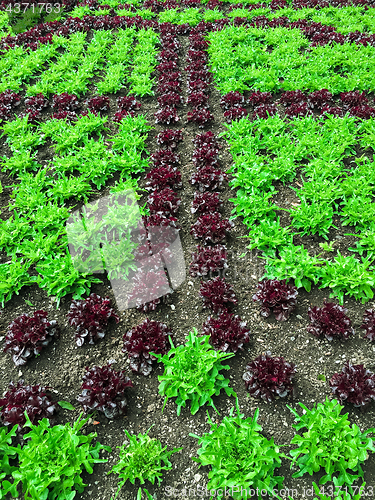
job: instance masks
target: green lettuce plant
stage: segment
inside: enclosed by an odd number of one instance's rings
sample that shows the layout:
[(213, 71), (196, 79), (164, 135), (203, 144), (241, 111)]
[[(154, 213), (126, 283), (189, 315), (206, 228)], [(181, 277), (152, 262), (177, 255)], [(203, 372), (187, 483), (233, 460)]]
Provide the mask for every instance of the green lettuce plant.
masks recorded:
[[(159, 486), (162, 480), (162, 471), (171, 469), (172, 465), (169, 459), (172, 454), (180, 451), (184, 448), (176, 448), (170, 451), (165, 451), (167, 447), (162, 448), (160, 441), (155, 438), (151, 438), (148, 434), (151, 428), (144, 434), (132, 435), (125, 429), (124, 431), (130, 443), (116, 447), (120, 449), (120, 455), (119, 460), (107, 474), (115, 473), (119, 475), (120, 480), (116, 494), (115, 499), (118, 497), (121, 489), (128, 480), (134, 485), (136, 480), (139, 480), (141, 485), (148, 481), (154, 484), (156, 479)], [(141, 500), (142, 496), (142, 489), (140, 486), (137, 493), (137, 500)], [(143, 490), (146, 494), (147, 498), (152, 500), (152, 497), (145, 487)]]
[(336, 399), (329, 401), (327, 397), (324, 403), (320, 403), (310, 411), (303, 403), (299, 403), (304, 412), (300, 416), (296, 410), (287, 405), (295, 417), (296, 422), (293, 426), (296, 430), (307, 429), (302, 435), (296, 434), (290, 443), (298, 446), (289, 453), (293, 459), (291, 466), (296, 465), (299, 470), (293, 474), (293, 478), (301, 477), (307, 473), (311, 475), (323, 469), (326, 474), (320, 478), (319, 484), (325, 484), (329, 481), (333, 482), (335, 486), (348, 486), (349, 493), (353, 494), (353, 483), (363, 476), (362, 465), (368, 457), (368, 452), (375, 451), (373, 440), (367, 436), (375, 430), (371, 428), (362, 433), (357, 425), (348, 422), (348, 414), (340, 415), (343, 408)]
[(282, 498), (275, 493), (276, 488), (282, 487), (284, 478), (275, 474), (275, 469), (281, 466), (281, 457), (287, 458), (275, 444), (272, 437), (270, 441), (260, 434), (262, 428), (257, 422), (260, 409), (256, 409), (253, 417), (244, 418), (244, 414), (240, 414), (237, 397), (236, 404), (237, 415), (233, 416), (234, 407), (230, 411), (229, 416), (224, 417), (221, 424), (214, 423), (207, 413), (211, 431), (200, 437), (192, 433), (188, 434), (199, 440), (198, 458), (192, 458), (202, 466), (211, 466), (211, 470), (208, 475), (209, 481), (207, 490), (216, 490), (218, 500), (224, 499), (224, 489), (229, 490), (231, 497), (237, 500), (250, 498), (250, 490), (259, 489), (258, 500), (262, 498), (260, 492), (265, 490), (274, 498)]
[(80, 431), (89, 419), (80, 420), (82, 415), (72, 424), (50, 426), (49, 420), (45, 418), (39, 421), (37, 425), (32, 424), (25, 410), (26, 422), (24, 426), (31, 429), (24, 437), (26, 444), (17, 450), (19, 462), (17, 469), (12, 472), (13, 481), (13, 489), (21, 483), (25, 500), (53, 500), (62, 499), (71, 500), (76, 497), (77, 492), (82, 493), (87, 485), (82, 481), (81, 473), (85, 469), (89, 474), (93, 473), (93, 465), (97, 463), (105, 463), (108, 459), (100, 459), (99, 454), (101, 450), (112, 452), (111, 447), (102, 445), (98, 441), (93, 447), (92, 440), (97, 436), (96, 432), (85, 435)]
[(218, 396), (223, 388), (228, 396), (237, 396), (233, 389), (229, 387), (229, 380), (219, 373), (223, 369), (228, 370), (230, 366), (221, 364), (222, 360), (233, 357), (235, 353), (226, 353), (214, 350), (209, 343), (210, 335), (197, 337), (197, 330), (194, 328), (188, 335), (186, 344), (175, 347), (170, 339), (172, 347), (166, 355), (152, 353), (158, 361), (163, 363), (165, 368), (164, 374), (158, 377), (160, 383), (159, 388), (159, 394), (166, 396), (163, 409), (169, 398), (176, 397), (177, 415), (181, 414), (181, 408), (186, 406), (186, 401), (191, 399), (191, 415), (196, 414), (200, 407), (207, 403), (217, 411), (212, 400), (213, 395)]

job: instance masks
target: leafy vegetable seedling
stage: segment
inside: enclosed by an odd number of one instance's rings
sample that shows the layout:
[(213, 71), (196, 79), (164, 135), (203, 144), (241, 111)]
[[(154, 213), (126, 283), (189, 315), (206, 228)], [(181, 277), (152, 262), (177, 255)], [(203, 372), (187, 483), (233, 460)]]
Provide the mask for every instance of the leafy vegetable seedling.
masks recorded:
[[(159, 486), (163, 470), (170, 470), (172, 465), (169, 459), (173, 453), (181, 451), (183, 447), (174, 449), (168, 452), (166, 451), (166, 447), (162, 448), (161, 442), (154, 438), (150, 438), (148, 434), (151, 428), (144, 434), (138, 434), (138, 436), (130, 435), (126, 429), (124, 431), (130, 442), (127, 446), (124, 444), (118, 447), (120, 450), (120, 457), (119, 461), (108, 474), (115, 473), (119, 474), (120, 482), (115, 498), (117, 498), (122, 487), (128, 479), (133, 485), (138, 478), (142, 486), (147, 480), (154, 484), (157, 478)], [(137, 500), (141, 500), (142, 496), (142, 488), (140, 487), (137, 494)], [(147, 498), (152, 500), (152, 496), (149, 493), (146, 488), (144, 488)]]
[[(299, 470), (293, 474), (293, 478), (301, 477), (306, 473), (312, 474), (323, 468), (326, 474), (321, 477), (319, 484), (325, 484), (329, 481), (338, 486), (348, 487), (348, 491), (353, 494), (352, 484), (361, 477), (363, 480), (363, 472), (361, 465), (368, 457), (368, 451), (375, 451), (373, 440), (367, 435), (375, 430), (372, 428), (362, 433), (357, 425), (348, 422), (348, 414), (339, 415), (343, 407), (335, 399), (330, 402), (327, 397), (324, 404), (319, 403), (316, 408), (309, 410), (304, 404), (298, 403), (304, 411), (302, 417), (293, 409), (287, 405), (296, 418), (296, 424), (292, 426), (298, 431), (303, 428), (309, 429), (301, 435), (295, 435), (290, 444), (296, 444), (298, 447), (290, 452), (294, 463), (298, 466)], [(355, 473), (349, 473), (348, 469)]]
[[(208, 476), (210, 480), (207, 486), (208, 490), (215, 489), (218, 494), (217, 498), (220, 500), (224, 498), (223, 494), (219, 494), (220, 490), (224, 492), (228, 488), (232, 497), (236, 500), (248, 498), (249, 490), (259, 489), (258, 499), (262, 498), (259, 493), (266, 490), (274, 499), (277, 486), (282, 487), (284, 478), (275, 474), (275, 469), (281, 466), (281, 457), (287, 458), (274, 443), (273, 438), (269, 441), (259, 433), (263, 429), (257, 422), (260, 409), (256, 410), (253, 418), (249, 417), (244, 419), (244, 415), (239, 412), (238, 399), (236, 399), (237, 416), (233, 416), (234, 407), (230, 411), (229, 416), (224, 417), (220, 425), (213, 423), (208, 414), (208, 419), (212, 430), (201, 437), (191, 433), (189, 435), (198, 439), (201, 446), (198, 450), (199, 457), (192, 459), (204, 466), (210, 465), (212, 469)], [(241, 485), (241, 490), (237, 485)], [(280, 498), (277, 494), (275, 498)]]
[(225, 390), (227, 396), (237, 396), (233, 389), (228, 386), (229, 382), (219, 371), (223, 369), (229, 370), (229, 365), (221, 365), (221, 360), (233, 357), (235, 353), (226, 353), (213, 349), (209, 343), (210, 335), (198, 337), (196, 327), (189, 333), (186, 344), (175, 347), (170, 339), (172, 349), (165, 355), (150, 353), (166, 366), (163, 375), (158, 377), (160, 383), (159, 388), (159, 394), (166, 396), (163, 408), (170, 397), (176, 397), (177, 415), (181, 414), (181, 408), (186, 406), (186, 401), (191, 399), (191, 415), (196, 414), (200, 407), (207, 403), (216, 410), (211, 396), (220, 394), (221, 389)]

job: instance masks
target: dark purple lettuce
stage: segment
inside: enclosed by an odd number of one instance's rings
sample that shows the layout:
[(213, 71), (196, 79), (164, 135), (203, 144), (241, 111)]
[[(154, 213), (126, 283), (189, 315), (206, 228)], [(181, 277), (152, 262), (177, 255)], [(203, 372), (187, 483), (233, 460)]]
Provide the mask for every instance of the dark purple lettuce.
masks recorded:
[(183, 135), (181, 130), (169, 129), (165, 129), (158, 134), (157, 139), (157, 144), (171, 150), (174, 150), (179, 142), (183, 141)]
[(73, 94), (64, 93), (60, 94), (53, 95), (52, 100), (52, 108), (57, 112), (61, 112), (66, 111), (64, 112), (74, 111), (79, 108), (79, 102), (77, 96)]
[(275, 279), (273, 280), (265, 280), (259, 283), (258, 284), (258, 292), (253, 296), (253, 300), (259, 302), (261, 306), (261, 315), (264, 317), (269, 317), (272, 309), (275, 316), (275, 319), (279, 321), (284, 321), (288, 319), (292, 311), (295, 309), (297, 300), (298, 292), (295, 286), (286, 283), (286, 279), (281, 281)]
[(224, 117), (227, 122), (230, 123), (233, 121), (239, 120), (244, 117), (248, 115), (248, 113), (246, 109), (241, 107), (234, 107), (224, 112)]
[(308, 314), (312, 323), (307, 328), (308, 332), (317, 337), (325, 336), (330, 342), (334, 338), (347, 339), (352, 335), (354, 335), (354, 330), (351, 325), (351, 321), (346, 314), (347, 310), (344, 307), (334, 303), (324, 303), (323, 307), (309, 307)]
[(155, 119), (155, 123), (160, 124), (168, 125), (179, 122), (179, 117), (175, 108), (170, 106), (165, 106), (165, 107), (161, 109), (154, 114)]
[(19, 380), (16, 385), (11, 381), (9, 385), (8, 390), (0, 401), (0, 419), (3, 425), (12, 427), (17, 424), (19, 433), (26, 421), (24, 413), (26, 411), (28, 416), (33, 424), (44, 418), (50, 418), (56, 410), (55, 402), (52, 402), (50, 397), (46, 392), (47, 388), (36, 385), (32, 386), (24, 384), (24, 380)]
[(158, 97), (158, 103), (160, 107), (172, 106), (173, 107), (180, 105), (183, 103), (183, 99), (182, 99), (181, 95), (175, 92), (167, 92), (169, 93), (165, 93)]
[(179, 155), (168, 149), (160, 149), (150, 156), (150, 158), (152, 162), (155, 167), (166, 166), (173, 166), (177, 165), (180, 161), (180, 159)]
[(374, 342), (375, 338), (375, 310), (373, 309), (366, 309), (363, 318), (363, 324), (359, 327), (366, 330), (366, 332), (364, 338), (367, 338)]
[[(198, 125), (199, 128), (203, 128), (206, 124), (211, 123), (214, 121), (214, 117), (212, 113), (207, 109), (206, 108), (203, 108), (199, 109), (192, 109), (194, 110), (188, 112), (187, 115), (187, 120), (188, 122), (192, 122)], [(203, 88), (198, 90), (201, 91), (206, 90)], [(197, 82), (192, 82), (195, 83)]]
[(222, 219), (220, 214), (216, 212), (212, 214), (204, 214), (199, 217), (195, 224), (192, 225), (190, 233), (197, 239), (202, 239), (206, 242), (213, 243), (213, 244), (222, 242), (225, 238), (228, 231), (230, 231), (234, 224), (233, 222), (227, 219)]
[(375, 374), (368, 370), (362, 365), (352, 365), (348, 360), (344, 366), (341, 373), (335, 373), (330, 380), (329, 384), (335, 397), (339, 398), (341, 403), (347, 402), (353, 404), (357, 407), (362, 407), (369, 404), (373, 400), (375, 399)]
[(197, 245), (197, 252), (192, 254), (192, 261), (190, 265), (189, 272), (192, 277), (201, 276), (206, 276), (217, 271), (226, 269), (228, 268), (227, 259), (227, 249), (225, 245), (217, 245), (210, 247), (204, 247)]
[(240, 348), (242, 351), (244, 343), (249, 343), (250, 330), (249, 332), (246, 322), (242, 321), (240, 317), (224, 310), (218, 318), (209, 317), (203, 325), (203, 335), (210, 335), (210, 344), (215, 348), (225, 352), (237, 352)]
[(294, 364), (286, 362), (283, 357), (272, 357), (270, 352), (266, 352), (247, 365), (243, 378), (246, 388), (252, 397), (256, 398), (260, 398), (266, 401), (271, 402), (277, 396), (282, 397), (286, 397), (290, 391), (293, 395), (292, 379), (297, 371)]
[(346, 108), (350, 108), (356, 106), (364, 105), (368, 103), (368, 100), (366, 96), (365, 92), (360, 93), (358, 90), (354, 90), (356, 91), (352, 91), (341, 93), (340, 94), (340, 99), (343, 104)]
[(133, 111), (131, 112), (138, 111), (141, 107), (141, 103), (139, 103), (133, 95), (126, 95), (128, 96), (118, 97), (117, 100), (117, 104), (119, 111)]
[[(128, 299), (133, 303), (134, 301), (137, 310), (146, 313), (154, 311), (161, 302), (166, 300), (170, 295), (169, 290), (170, 292), (169, 284), (164, 271), (163, 270), (145, 269), (140, 268), (134, 276), (132, 280), (133, 286), (132, 292), (130, 293)], [(156, 295), (157, 298), (150, 301), (149, 298)]]
[(208, 192), (200, 193), (194, 192), (194, 198), (192, 204), (191, 213), (193, 214), (199, 211), (201, 214), (208, 213), (212, 213), (217, 212), (222, 205), (222, 201), (221, 201), (217, 192)]
[[(95, 96), (85, 102), (86, 105), (91, 112), (96, 115), (99, 112), (104, 112), (109, 110), (110, 108), (110, 101), (108, 97), (104, 96)], [(87, 112), (86, 112), (82, 114), (87, 114)]]
[(77, 397), (77, 401), (81, 403), (85, 412), (97, 410), (103, 412), (107, 418), (112, 419), (126, 412), (127, 401), (124, 393), (127, 387), (133, 387), (131, 380), (125, 375), (125, 371), (118, 372), (112, 369), (111, 364), (101, 367), (95, 366), (84, 375), (81, 388), (82, 392), (80, 396)]
[(212, 165), (207, 165), (207, 166), (200, 168), (191, 176), (190, 181), (191, 185), (197, 185), (198, 189), (202, 192), (206, 190), (216, 190), (220, 188), (224, 182), (228, 180), (227, 174), (218, 169), (215, 169)]
[(91, 292), (90, 296), (83, 300), (73, 300), (71, 304), (70, 309), (67, 316), (69, 325), (76, 328), (75, 339), (78, 346), (82, 346), (84, 342), (88, 340), (89, 344), (93, 344), (97, 341), (105, 336), (105, 329), (110, 318), (114, 318), (118, 324), (119, 317), (111, 306), (110, 298), (103, 298)]
[(244, 96), (239, 92), (238, 91), (234, 92), (233, 91), (226, 94), (222, 97), (220, 101), (220, 105), (224, 111), (230, 109), (234, 107), (243, 107), (245, 100)]
[(181, 176), (181, 172), (175, 168), (168, 166), (160, 166), (152, 169), (146, 176), (147, 181), (146, 182), (145, 188), (150, 191), (160, 191), (167, 187), (178, 189), (182, 188)]
[(155, 191), (149, 195), (147, 202), (147, 206), (150, 211), (150, 214), (156, 214), (163, 215), (167, 217), (176, 215), (181, 202), (176, 193), (169, 187), (166, 187), (160, 191)]
[(251, 105), (256, 106), (261, 105), (270, 104), (272, 99), (272, 94), (268, 92), (264, 92), (256, 91), (251, 94), (248, 99), (248, 103)]
[(217, 277), (202, 283), (200, 288), (199, 295), (203, 299), (204, 307), (210, 308), (214, 313), (218, 314), (227, 311), (229, 305), (232, 304), (236, 305), (238, 303), (233, 287), (222, 278)]
[(149, 353), (166, 354), (168, 350), (169, 342), (168, 336), (173, 335), (166, 325), (157, 321), (150, 321), (147, 317), (143, 322), (126, 333), (123, 337), (124, 344), (122, 351), (128, 353), (130, 364), (130, 368), (135, 372), (140, 373), (146, 376), (150, 374), (152, 370), (152, 364), (157, 358)]
[(193, 106), (193, 107), (197, 109), (198, 108), (207, 107), (208, 105), (209, 96), (203, 92), (194, 92), (189, 95), (187, 100), (187, 104), (189, 104)]
[(270, 116), (274, 116), (277, 112), (277, 108), (275, 104), (260, 104), (254, 108), (254, 118), (265, 119), (266, 119)]
[(194, 165), (198, 168), (202, 168), (206, 166), (216, 166), (218, 163), (219, 155), (218, 157), (219, 149), (210, 145), (206, 145), (196, 149), (193, 154), (192, 158)]
[(13, 361), (16, 366), (24, 365), (32, 355), (36, 356), (40, 354), (41, 350), (51, 342), (53, 338), (59, 338), (60, 334), (59, 326), (55, 320), (49, 321), (47, 319), (48, 312), (41, 310), (37, 310), (31, 318), (28, 314), (22, 314), (9, 324), (5, 340), (4, 352), (11, 351)]
[(219, 149), (220, 145), (218, 141), (216, 136), (214, 135), (212, 131), (208, 131), (205, 133), (197, 134), (193, 140), (194, 141), (192, 141), (196, 149), (199, 149), (208, 146), (215, 149)]

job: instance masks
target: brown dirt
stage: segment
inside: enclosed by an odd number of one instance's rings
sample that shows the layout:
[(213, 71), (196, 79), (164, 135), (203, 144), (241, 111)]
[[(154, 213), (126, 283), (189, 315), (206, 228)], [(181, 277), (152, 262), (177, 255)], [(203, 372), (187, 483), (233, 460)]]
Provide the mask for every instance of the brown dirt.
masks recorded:
[[(105, 338), (94, 346), (85, 345), (80, 348), (75, 346), (73, 329), (68, 325), (66, 316), (71, 302), (71, 296), (64, 297), (58, 309), (44, 291), (35, 286), (24, 288), (5, 305), (0, 318), (0, 339), (3, 344), (8, 323), (22, 313), (32, 314), (37, 309), (47, 309), (50, 319), (56, 319), (61, 327), (61, 338), (45, 348), (37, 359), (32, 359), (22, 368), (15, 367), (10, 355), (0, 352), (0, 393), (5, 391), (10, 381), (24, 380), (28, 383), (54, 387), (54, 399), (69, 401), (78, 409), (74, 413), (60, 408), (52, 423), (72, 422), (79, 416), (79, 405), (76, 400), (86, 367), (106, 364), (111, 358), (116, 360), (115, 369), (126, 369), (134, 385), (128, 392), (128, 411), (125, 417), (111, 421), (101, 415), (94, 415), (84, 429), (86, 433), (96, 431), (98, 442), (112, 447), (113, 452), (102, 456), (110, 459), (107, 464), (96, 465), (92, 475), (82, 474), (88, 486), (82, 494), (75, 497), (81, 500), (109, 500), (115, 493), (117, 486), (117, 475), (107, 473), (118, 460), (118, 446), (124, 442), (124, 428), (132, 434), (144, 432), (153, 424), (150, 435), (157, 438), (170, 449), (182, 446), (184, 451), (172, 456), (173, 469), (164, 473), (161, 486), (145, 485), (158, 500), (170, 498), (167, 487), (194, 489), (207, 486), (209, 467), (199, 468), (190, 458), (197, 456), (197, 440), (189, 436), (191, 432), (201, 435), (210, 429), (207, 421), (206, 408), (201, 408), (194, 417), (187, 406), (177, 418), (175, 401), (169, 401), (162, 413), (163, 398), (158, 395), (158, 377), (163, 371), (159, 364), (148, 377), (131, 373), (125, 354), (121, 352), (123, 335), (147, 317), (167, 323), (173, 331), (175, 344), (182, 344), (189, 330), (196, 327), (199, 333), (209, 313), (203, 309), (199, 295), (199, 279), (188, 278), (176, 291), (168, 304), (163, 304), (147, 315), (133, 309), (123, 313), (119, 324), (110, 323)], [(265, 320), (259, 314), (259, 307), (251, 300), (263, 271), (261, 261), (249, 253), (239, 258), (246, 250), (247, 240), (242, 238), (248, 233), (240, 220), (236, 220), (234, 228), (226, 242), (229, 252), (227, 279), (234, 287), (239, 303), (235, 310), (249, 325), (252, 339), (245, 349), (227, 362), (231, 368), (226, 374), (238, 396), (240, 407), (246, 417), (252, 416), (256, 408), (260, 409), (259, 422), (267, 439), (273, 438), (278, 445), (288, 445), (295, 433), (292, 427), (294, 419), (286, 404), (298, 410), (298, 400), (311, 408), (314, 403), (323, 402), (331, 393), (328, 382), (333, 373), (340, 371), (345, 360), (363, 364), (370, 370), (375, 370), (374, 353), (375, 349), (369, 341), (363, 339), (363, 330), (359, 329), (364, 311), (375, 302), (363, 305), (351, 299), (344, 301), (356, 332), (355, 337), (345, 342), (330, 342), (312, 337), (305, 329), (309, 322), (307, 313), (308, 305), (321, 305), (330, 292), (313, 287), (310, 294), (300, 289), (297, 309), (287, 322), (276, 322), (273, 317)], [(267, 350), (296, 364), (298, 372), (295, 378), (296, 399), (278, 400), (270, 404), (247, 397), (242, 375), (248, 362)], [(187, 107), (179, 109), (182, 120), (177, 128), (183, 128), (184, 142), (177, 148), (181, 158), (183, 189), (179, 192), (182, 200), (178, 215), (187, 271), (196, 242), (189, 233), (190, 227), (196, 218), (189, 213), (194, 191), (188, 180), (194, 170), (191, 158), (193, 147), (191, 140), (201, 130), (186, 121)], [(302, 489), (311, 487), (313, 480), (317, 481), (321, 474), (294, 480), (287, 461), (283, 461), (279, 474), (285, 476), (285, 487), (298, 490), (292, 494), (294, 500), (313, 498)], [(366, 413), (349, 406), (345, 407), (351, 422), (358, 424), (362, 431), (373, 425), (375, 412), (372, 404)], [(220, 94), (212, 86), (210, 98), (211, 109), (215, 116), (215, 123), (210, 129), (216, 134), (224, 131), (222, 110), (219, 105)], [(235, 404), (234, 399), (222, 395), (213, 399), (220, 415), (216, 415), (212, 407), (208, 409), (210, 416), (219, 422)], [(353, 228), (340, 228), (329, 236), (330, 240), (336, 239), (341, 252), (354, 242), (343, 235)], [(364, 467), (367, 486), (375, 486), (375, 456), (371, 454)], [(153, 124), (153, 114), (156, 110), (156, 98), (146, 98), (142, 100), (142, 110)], [(134, 485), (126, 484), (118, 498), (124, 500), (135, 500), (139, 483)], [(108, 280), (104, 278), (104, 284), (92, 286), (92, 292), (115, 299)], [(223, 215), (230, 216), (232, 191), (226, 186), (221, 195), (224, 202)], [(155, 137), (164, 127), (157, 125), (149, 135), (147, 144), (150, 154), (157, 149)], [(10, 189), (5, 189), (1, 196), (2, 217), (7, 219)], [(303, 242), (312, 253), (318, 253), (320, 238), (304, 238)], [(232, 163), (225, 144), (222, 140), (221, 166), (224, 170)], [(48, 161), (53, 158), (53, 149), (44, 145), (39, 151), (39, 158)], [(279, 198), (291, 201), (292, 190), (279, 185)], [(110, 95), (111, 103), (110, 122), (116, 110), (115, 97), (126, 94), (126, 88), (115, 95)], [(0, 178), (4, 187), (14, 181), (2, 172)], [(2, 138), (0, 144), (1, 155), (10, 154)], [(90, 201), (109, 193), (107, 187), (93, 196)], [(326, 374), (327, 382), (318, 381), (318, 374)], [(92, 84), (85, 98), (95, 95)], [(188, 37), (180, 37), (185, 51)], [(44, 113), (46, 117), (52, 111), (47, 108)], [(292, 447), (286, 446), (283, 451), (288, 452)], [(26, 304), (25, 300), (31, 301), (33, 307)], [(183, 53), (179, 65), (183, 67)], [(186, 495), (178, 498), (190, 498)]]

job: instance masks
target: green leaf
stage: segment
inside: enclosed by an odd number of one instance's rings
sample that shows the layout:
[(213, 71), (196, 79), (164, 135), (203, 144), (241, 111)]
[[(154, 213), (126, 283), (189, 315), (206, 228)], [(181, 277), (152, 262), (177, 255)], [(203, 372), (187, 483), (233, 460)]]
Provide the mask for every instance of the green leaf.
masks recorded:
[(75, 411), (75, 410), (74, 406), (70, 403), (65, 401), (59, 401), (58, 404), (63, 408), (71, 411)]

